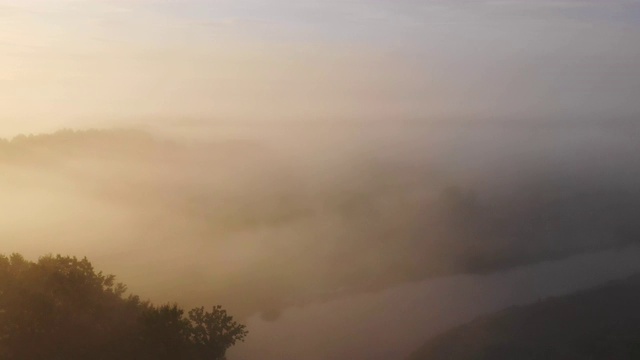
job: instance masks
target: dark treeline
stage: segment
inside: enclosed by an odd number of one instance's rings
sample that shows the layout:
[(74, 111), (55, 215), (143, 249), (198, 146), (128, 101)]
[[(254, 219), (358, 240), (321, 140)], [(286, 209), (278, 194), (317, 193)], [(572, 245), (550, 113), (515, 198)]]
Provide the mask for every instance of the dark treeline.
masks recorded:
[(228, 348), (243, 340), (247, 333), (244, 325), (239, 324), (218, 305), (208, 312), (203, 308), (196, 308), (186, 313), (177, 305), (154, 305), (134, 295), (125, 296), (126, 286), (115, 282), (114, 276), (95, 271), (88, 260), (59, 256), (45, 256), (34, 262), (25, 260), (22, 256), (15, 254), (8, 257), (0, 255), (0, 360), (84, 360), (91, 359), (114, 360), (162, 360), (223, 360)]
[(541, 359), (552, 360), (571, 360), (640, 359), (640, 274), (625, 280), (615, 281), (604, 286), (567, 296), (543, 300), (531, 305), (510, 308), (493, 315), (482, 317), (472, 322), (449, 331), (430, 340), (408, 360), (503, 360), (512, 359), (535, 360)]

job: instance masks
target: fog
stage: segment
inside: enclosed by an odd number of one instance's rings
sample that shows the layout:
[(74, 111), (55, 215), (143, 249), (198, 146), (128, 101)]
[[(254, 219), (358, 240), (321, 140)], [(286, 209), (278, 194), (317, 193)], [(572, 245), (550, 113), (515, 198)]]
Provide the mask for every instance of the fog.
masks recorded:
[(350, 294), (382, 290), (388, 287), (432, 277), (468, 273), (484, 273), (580, 253), (627, 246), (637, 241), (639, 229), (633, 220), (639, 205), (637, 148), (629, 138), (634, 127), (624, 123), (615, 125), (518, 127), (514, 128), (493, 125), (433, 126), (409, 125), (410, 133), (398, 127), (318, 126), (314, 129), (289, 128), (260, 135), (236, 134), (215, 138), (213, 129), (201, 128), (198, 137), (188, 135), (168, 137), (166, 131), (118, 130), (63, 131), (48, 135), (18, 137), (2, 145), (2, 190), (5, 195), (1, 228), (5, 251), (36, 257), (49, 252), (89, 256), (103, 270), (118, 274), (131, 288), (154, 299), (193, 302), (214, 299), (245, 317), (259, 312), (267, 319), (276, 319), (283, 308), (337, 298)]
[[(404, 357), (429, 336), (479, 314), (553, 294), (563, 294), (636, 271), (640, 200), (639, 94), (640, 89), (639, 2), (631, 0), (595, 1), (362, 1), (332, 2), (276, 0), (200, 1), (0, 0), (0, 196), (0, 253), (20, 252), (32, 260), (49, 253), (88, 257), (98, 270), (115, 274), (133, 292), (158, 303), (175, 302), (189, 306), (218, 303), (249, 324), (249, 342), (230, 358), (262, 359), (261, 348), (275, 358), (371, 359), (373, 353)], [(371, 312), (425, 299), (425, 307), (379, 316)], [(530, 275), (543, 282), (517, 296), (502, 296)], [(299, 331), (315, 337), (290, 346), (276, 339)], [(403, 339), (379, 341), (381, 323), (388, 323)], [(341, 316), (322, 329), (321, 319), (335, 310)], [(331, 337), (331, 328), (359, 339)], [(435, 306), (451, 296), (458, 306)], [(432, 311), (441, 316), (435, 323), (424, 313)], [(472, 292), (488, 301), (478, 306)]]

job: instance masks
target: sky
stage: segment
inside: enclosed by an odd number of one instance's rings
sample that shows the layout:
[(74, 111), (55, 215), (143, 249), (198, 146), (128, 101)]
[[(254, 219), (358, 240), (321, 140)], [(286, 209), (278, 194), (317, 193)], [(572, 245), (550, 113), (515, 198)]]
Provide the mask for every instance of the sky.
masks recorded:
[(312, 0), (0, 0), (0, 130), (2, 136), (25, 132), (42, 132), (57, 128), (144, 122), (180, 121), (274, 123), (281, 121), (333, 121), (464, 120), (501, 119), (510, 121), (576, 119), (604, 120), (636, 117), (640, 112), (637, 96), (640, 90), (640, 0), (456, 0), (401, 0), (397, 1), (365, 0), (326, 1)]

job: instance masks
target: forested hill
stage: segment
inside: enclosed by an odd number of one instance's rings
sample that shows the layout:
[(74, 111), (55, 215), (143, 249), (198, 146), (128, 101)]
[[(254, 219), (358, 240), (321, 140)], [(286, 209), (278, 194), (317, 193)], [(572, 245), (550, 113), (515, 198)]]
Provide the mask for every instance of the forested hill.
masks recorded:
[(558, 298), (550, 298), (528, 306), (514, 307), (492, 315), (481, 318), (440, 335), (430, 340), (407, 360), (477, 360), (484, 359), (499, 360), (516, 359), (527, 360), (640, 359), (640, 274), (625, 280), (613, 282), (598, 288)]
[(154, 305), (133, 294), (126, 295), (127, 289), (124, 284), (115, 282), (115, 277), (98, 272), (88, 260), (65, 256), (45, 256), (36, 261), (28, 261), (18, 253), (8, 256), (0, 255), (0, 359), (13, 360), (84, 360), (88, 359), (105, 360), (225, 360), (227, 350), (238, 342), (243, 341), (248, 332), (244, 325), (238, 323), (220, 306), (213, 306), (209, 312), (203, 306), (187, 312), (176, 304)]

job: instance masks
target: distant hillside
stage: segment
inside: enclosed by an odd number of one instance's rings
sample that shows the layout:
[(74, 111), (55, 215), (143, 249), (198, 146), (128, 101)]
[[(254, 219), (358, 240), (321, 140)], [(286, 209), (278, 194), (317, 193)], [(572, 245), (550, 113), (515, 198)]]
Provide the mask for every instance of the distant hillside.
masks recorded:
[(559, 360), (640, 359), (640, 274), (626, 280), (614, 282), (598, 288), (559, 298), (551, 298), (528, 306), (514, 307), (490, 316), (484, 317), (440, 335), (430, 340), (408, 360), (478, 360), (482, 359)]

